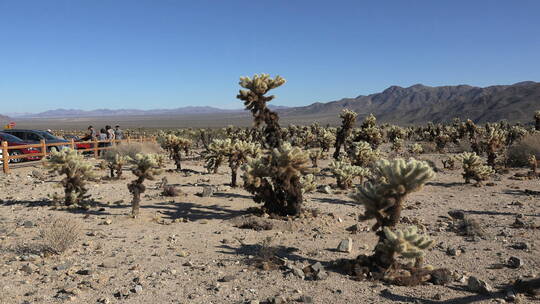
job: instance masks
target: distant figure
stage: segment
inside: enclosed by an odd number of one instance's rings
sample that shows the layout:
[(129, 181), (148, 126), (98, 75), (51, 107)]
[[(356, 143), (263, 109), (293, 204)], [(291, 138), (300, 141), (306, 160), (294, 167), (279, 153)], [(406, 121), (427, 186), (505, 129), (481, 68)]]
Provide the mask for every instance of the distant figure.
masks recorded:
[(107, 139), (110, 140), (114, 140), (115, 138), (115, 133), (111, 126), (107, 125), (105, 128), (107, 133)]
[[(98, 141), (107, 141), (108, 139), (108, 133), (106, 129), (104, 128), (102, 128), (99, 133), (98, 138), (97, 136)], [(105, 147), (109, 145), (108, 143), (104, 142), (100, 142), (98, 145), (98, 147)], [(100, 149), (98, 152), (98, 155), (101, 155), (102, 153), (102, 151)]]
[(121, 130), (119, 125), (116, 125), (115, 128), (114, 132), (115, 136), (116, 139), (118, 140), (122, 140), (124, 139), (124, 135), (123, 130)]
[(84, 137), (80, 140), (85, 141), (89, 141), (93, 140), (97, 138), (97, 135), (95, 129), (94, 130), (93, 126), (89, 126), (86, 133), (85, 137)]

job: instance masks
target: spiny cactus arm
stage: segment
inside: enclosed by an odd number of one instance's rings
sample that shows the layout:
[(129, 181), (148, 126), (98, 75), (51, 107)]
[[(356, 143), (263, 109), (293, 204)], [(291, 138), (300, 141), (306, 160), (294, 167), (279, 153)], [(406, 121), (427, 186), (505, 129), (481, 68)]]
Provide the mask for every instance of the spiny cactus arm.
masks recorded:
[(386, 238), (382, 244), (381, 249), (389, 254), (398, 254), (407, 259), (417, 259), (424, 256), (424, 251), (433, 245), (434, 241), (425, 236), (419, 235), (416, 226), (412, 226), (402, 230), (397, 229), (394, 233), (389, 227), (384, 227), (383, 231)]

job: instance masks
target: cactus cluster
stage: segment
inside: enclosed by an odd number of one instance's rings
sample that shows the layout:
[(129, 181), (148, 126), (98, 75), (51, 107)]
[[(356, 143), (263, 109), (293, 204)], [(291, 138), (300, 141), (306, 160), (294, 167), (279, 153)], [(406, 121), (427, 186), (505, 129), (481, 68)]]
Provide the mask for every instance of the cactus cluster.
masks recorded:
[(363, 179), (370, 176), (371, 172), (369, 169), (354, 165), (352, 165), (345, 161), (332, 161), (329, 166), (329, 167), (337, 182), (337, 186), (342, 189), (350, 189), (353, 185), (354, 179), (359, 178), (361, 184), (365, 180)]
[(245, 165), (243, 178), (244, 180), (244, 188), (254, 195), (254, 200), (259, 203), (264, 203), (263, 208), (268, 214), (289, 215), (298, 215), (301, 210), (303, 199), (301, 177), (316, 171), (308, 166), (309, 158), (308, 153), (297, 147), (293, 148), (290, 144), (286, 143), (280, 148), (275, 148), (267, 155), (251, 160)]
[(109, 151), (104, 154), (104, 159), (106, 163), (107, 168), (110, 170), (110, 177), (113, 178), (120, 179), (122, 175), (123, 166), (127, 164), (131, 159), (129, 156), (120, 154), (116, 151)]
[(459, 158), (462, 162), (464, 172), (462, 175), (465, 180), (465, 183), (470, 183), (471, 180), (475, 180), (477, 185), (481, 185), (482, 181), (487, 180), (490, 176), (494, 174), (494, 170), (489, 166), (483, 165), (480, 157), (476, 153), (472, 152), (465, 152), (461, 154), (460, 153)]
[(376, 161), (380, 159), (380, 153), (378, 149), (373, 149), (370, 144), (364, 141), (360, 141), (358, 142), (354, 142), (350, 144), (347, 150), (348, 156), (351, 161), (353, 165), (365, 167), (370, 166)]
[(168, 152), (170, 157), (174, 160), (176, 166), (176, 170), (178, 171), (182, 170), (181, 161), (182, 163), (182, 153), (185, 153), (187, 155), (192, 144), (192, 140), (188, 138), (183, 137), (172, 134), (162, 134), (158, 137), (158, 141), (162, 148)]
[(356, 122), (357, 113), (353, 111), (347, 109), (343, 109), (340, 115), (342, 122), (342, 126), (338, 129), (335, 144), (335, 150), (333, 156), (335, 160), (339, 159), (341, 149), (345, 144), (349, 136), (351, 135), (353, 127)]
[(76, 151), (72, 149), (65, 149), (55, 152), (51, 152), (49, 158), (45, 163), (45, 167), (49, 169), (53, 173), (65, 175), (61, 182), (64, 187), (65, 197), (65, 206), (78, 206), (86, 199), (90, 197), (87, 193), (88, 191), (85, 184), (86, 181), (95, 178), (92, 164), (84, 160), (84, 157)]

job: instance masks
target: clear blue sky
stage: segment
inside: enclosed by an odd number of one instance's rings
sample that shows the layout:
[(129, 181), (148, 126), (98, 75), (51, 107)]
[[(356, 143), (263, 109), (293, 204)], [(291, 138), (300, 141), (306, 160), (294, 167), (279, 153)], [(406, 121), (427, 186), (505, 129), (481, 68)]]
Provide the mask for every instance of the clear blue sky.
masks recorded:
[(468, 84), (483, 86), (494, 84), (508, 84), (525, 80), (540, 81), (540, 1), (454, 0), (351, 1), (281, 0), (266, 1), (204, 0), (189, 1), (151, 0), (0, 0), (0, 103), (4, 112), (34, 112), (57, 108), (141, 108), (171, 108), (192, 105), (207, 105), (228, 108), (241, 108), (241, 102), (235, 99), (239, 76), (260, 73), (278, 74), (289, 80), (285, 86), (275, 91), (277, 105), (303, 105), (318, 101), (326, 101), (378, 92), (391, 85), (409, 86), (416, 83), (429, 85)]

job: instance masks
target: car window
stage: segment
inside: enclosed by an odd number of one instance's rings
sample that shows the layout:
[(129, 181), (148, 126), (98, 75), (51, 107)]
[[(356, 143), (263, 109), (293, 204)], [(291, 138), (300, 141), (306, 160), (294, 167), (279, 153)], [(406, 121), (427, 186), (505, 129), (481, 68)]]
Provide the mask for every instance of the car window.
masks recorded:
[(16, 143), (22, 143), (23, 141), (19, 138), (13, 135), (5, 133), (0, 133), (0, 140), (2, 141), (6, 141)]
[(39, 141), (43, 138), (38, 135), (39, 134), (33, 133), (26, 133), (26, 139), (32, 141)]
[(24, 133), (22, 132), (6, 132), (12, 135), (22, 139), (24, 140)]

